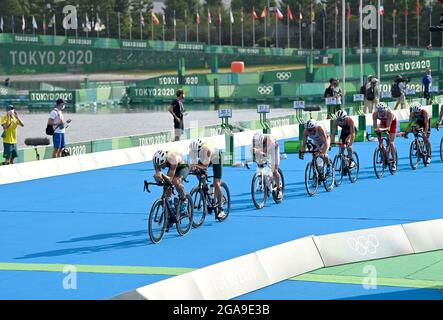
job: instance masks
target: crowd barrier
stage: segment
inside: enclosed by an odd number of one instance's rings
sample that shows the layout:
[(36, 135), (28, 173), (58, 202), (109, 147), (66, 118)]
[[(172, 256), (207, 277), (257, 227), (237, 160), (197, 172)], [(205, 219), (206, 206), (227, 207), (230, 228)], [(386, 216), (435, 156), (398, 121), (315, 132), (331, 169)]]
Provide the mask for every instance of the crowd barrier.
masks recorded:
[(374, 228), (317, 236), (311, 236), (288, 242), (215, 264), (193, 271), (148, 285), (114, 297), (115, 300), (131, 299), (150, 300), (221, 300), (232, 299), (242, 295), (305, 273), (326, 267), (431, 251), (443, 249), (443, 235), (440, 231), (443, 226), (443, 219), (422, 222)]

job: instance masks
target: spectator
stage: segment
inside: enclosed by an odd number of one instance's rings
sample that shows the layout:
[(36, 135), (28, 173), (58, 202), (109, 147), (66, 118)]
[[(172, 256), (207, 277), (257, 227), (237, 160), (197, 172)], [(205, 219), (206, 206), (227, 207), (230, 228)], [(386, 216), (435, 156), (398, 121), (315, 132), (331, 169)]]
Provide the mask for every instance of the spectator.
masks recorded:
[(23, 121), (19, 117), (13, 106), (10, 104), (7, 108), (7, 113), (2, 117), (1, 122), (4, 131), (2, 135), (3, 141), (4, 151), (3, 155), (5, 159), (4, 163), (5, 165), (14, 163), (14, 159), (18, 157), (17, 148), (17, 126), (19, 125), (23, 127), (24, 125)]
[(334, 96), (333, 83), (335, 79), (331, 78), (329, 81), (330, 84), (329, 85), (326, 89), (324, 94), (324, 98), (332, 97)]
[(171, 114), (173, 116), (174, 126), (175, 141), (179, 141), (180, 137), (183, 133), (184, 129), (184, 123), (183, 118), (184, 108), (183, 103), (185, 96), (184, 97), (184, 92), (182, 89), (178, 89), (176, 93), (176, 98), (170, 105), (168, 110)]
[(65, 103), (63, 99), (57, 99), (55, 108), (51, 111), (50, 116), (48, 120), (48, 125), (52, 125), (54, 132), (53, 136), (53, 140), (54, 148), (52, 157), (55, 158), (62, 157), (65, 146), (65, 123), (69, 124), (71, 121), (71, 119), (64, 121), (64, 116), (62, 111), (65, 107)]
[(366, 85), (365, 86), (365, 91), (364, 96), (365, 94), (364, 104), (365, 112), (368, 113), (372, 113), (376, 104), (379, 102), (380, 98), (380, 89), (379, 80), (371, 75), (369, 76), (368, 77), (368, 81)]
[(408, 81), (408, 79), (404, 78), (400, 75), (398, 75), (395, 80), (393, 86), (398, 88), (390, 91), (398, 91), (399, 95), (398, 97), (397, 97), (393, 95), (394, 98), (398, 98), (395, 106), (394, 109), (398, 109), (399, 104), (403, 110), (404, 109), (408, 108), (408, 105), (406, 99), (406, 84)]
[(4, 85), (5, 87), (9, 87), (10, 85), (10, 78), (9, 77), (5, 79)]
[(426, 103), (427, 105), (431, 104), (430, 88), (432, 85), (432, 81), (431, 70), (429, 69), (427, 69), (424, 76), (422, 80), (423, 90), (423, 96), (425, 100), (426, 98)]
[(333, 95), (337, 100), (336, 107), (334, 111), (334, 113), (341, 109), (342, 99), (343, 94), (342, 93), (341, 89), (339, 87), (339, 81), (336, 79), (335, 78), (332, 84), (333, 90)]

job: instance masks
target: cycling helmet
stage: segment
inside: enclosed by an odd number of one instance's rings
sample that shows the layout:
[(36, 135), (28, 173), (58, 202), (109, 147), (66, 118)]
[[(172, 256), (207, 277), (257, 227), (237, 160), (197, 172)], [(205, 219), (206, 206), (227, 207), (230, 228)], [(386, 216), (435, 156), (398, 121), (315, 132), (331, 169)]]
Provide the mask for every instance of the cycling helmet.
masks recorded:
[(313, 129), (317, 126), (317, 122), (315, 120), (312, 119), (308, 120), (305, 124), (305, 128), (308, 129)]
[(162, 150), (157, 150), (159, 151), (156, 151), (153, 157), (153, 162), (155, 166), (159, 166), (163, 165), (166, 161), (166, 152)]
[(203, 143), (201, 139), (196, 139), (192, 140), (189, 146), (190, 151), (192, 152), (196, 152), (200, 151), (201, 148)]
[(413, 105), (412, 108), (412, 112), (415, 113), (419, 113), (422, 109), (422, 105), (419, 103), (417, 103)]
[(379, 112), (385, 112), (388, 108), (386, 104), (387, 103), (381, 102), (379, 102), (378, 104), (377, 102), (376, 109)]
[(337, 118), (340, 120), (344, 120), (347, 116), (347, 112), (344, 110), (339, 110), (336, 114)]
[(259, 146), (263, 145), (264, 138), (264, 134), (262, 132), (259, 132), (255, 133), (253, 137), (253, 141), (254, 145)]

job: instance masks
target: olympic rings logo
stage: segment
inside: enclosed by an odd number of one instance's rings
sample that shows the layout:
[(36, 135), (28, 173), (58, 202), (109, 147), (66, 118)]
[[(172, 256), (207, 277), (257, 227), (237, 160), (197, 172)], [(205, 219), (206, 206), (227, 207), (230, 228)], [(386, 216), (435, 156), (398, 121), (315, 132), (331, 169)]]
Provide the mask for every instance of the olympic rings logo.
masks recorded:
[(289, 80), (292, 76), (292, 73), (290, 72), (278, 72), (277, 71), (276, 76), (280, 81), (285, 81)]
[(367, 236), (349, 237), (347, 241), (349, 247), (353, 250), (357, 252), (361, 255), (364, 256), (368, 254), (375, 254), (379, 246), (379, 242), (376, 236), (372, 234), (371, 234)]
[(272, 86), (259, 86), (257, 90), (258, 90), (258, 92), (262, 95), (267, 95), (271, 94), (273, 90)]

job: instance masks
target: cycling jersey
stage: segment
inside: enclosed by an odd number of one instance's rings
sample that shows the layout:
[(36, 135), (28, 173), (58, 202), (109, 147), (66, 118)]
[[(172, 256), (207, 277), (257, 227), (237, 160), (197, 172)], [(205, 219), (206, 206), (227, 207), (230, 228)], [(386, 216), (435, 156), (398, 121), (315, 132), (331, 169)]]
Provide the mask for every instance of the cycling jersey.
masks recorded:
[[(398, 127), (397, 123), (397, 119), (395, 115), (393, 113), (392, 115), (392, 120), (391, 125), (389, 131), (390, 134), (398, 132), (397, 131)], [(384, 116), (381, 116), (379, 112), (377, 112), (377, 119), (380, 120), (380, 126), (382, 127), (386, 127), (387, 123), (388, 115), (388, 111), (387, 113), (386, 111)]]
[(211, 144), (207, 142), (206, 142), (202, 144), (202, 146), (200, 152), (199, 160), (199, 164), (203, 164), (202, 158), (206, 160), (208, 155), (206, 154), (208, 153), (204, 154), (201, 152), (205, 150), (211, 152), (209, 160), (209, 165), (207, 166), (212, 166), (213, 170), (214, 178), (217, 179), (221, 179), (222, 177), (222, 156), (221, 151)]
[[(421, 127), (422, 128), (424, 129), (425, 127), (425, 118), (423, 110), (422, 112), (421, 110), (418, 114), (411, 112), (411, 118), (416, 120), (416, 124), (420, 130)], [(428, 133), (432, 132), (431, 131), (431, 119), (428, 119)]]
[[(268, 134), (264, 134), (263, 146), (257, 146), (257, 148), (260, 152), (256, 156), (255, 160), (258, 165), (264, 165), (269, 162), (272, 166), (273, 165), (279, 166), (280, 160), (280, 148), (279, 144), (272, 135)], [(262, 156), (262, 152), (266, 154)]]
[[(174, 176), (175, 177), (179, 177), (180, 179), (184, 179), (188, 176), (189, 172), (189, 165), (184, 159), (178, 163), (177, 166)], [(168, 150), (166, 154), (166, 168), (170, 168), (172, 164), (171, 163), (170, 161), (171, 157), (177, 156), (181, 156), (183, 159), (182, 154), (174, 150)]]
[(307, 131), (308, 133), (308, 138), (311, 139), (314, 144), (321, 149), (321, 147), (328, 141), (324, 141), (322, 136), (319, 133), (319, 127), (321, 127), (324, 129), (325, 133), (326, 131), (323, 126), (319, 125), (318, 124), (315, 128), (315, 129), (313, 132), (309, 130)]

